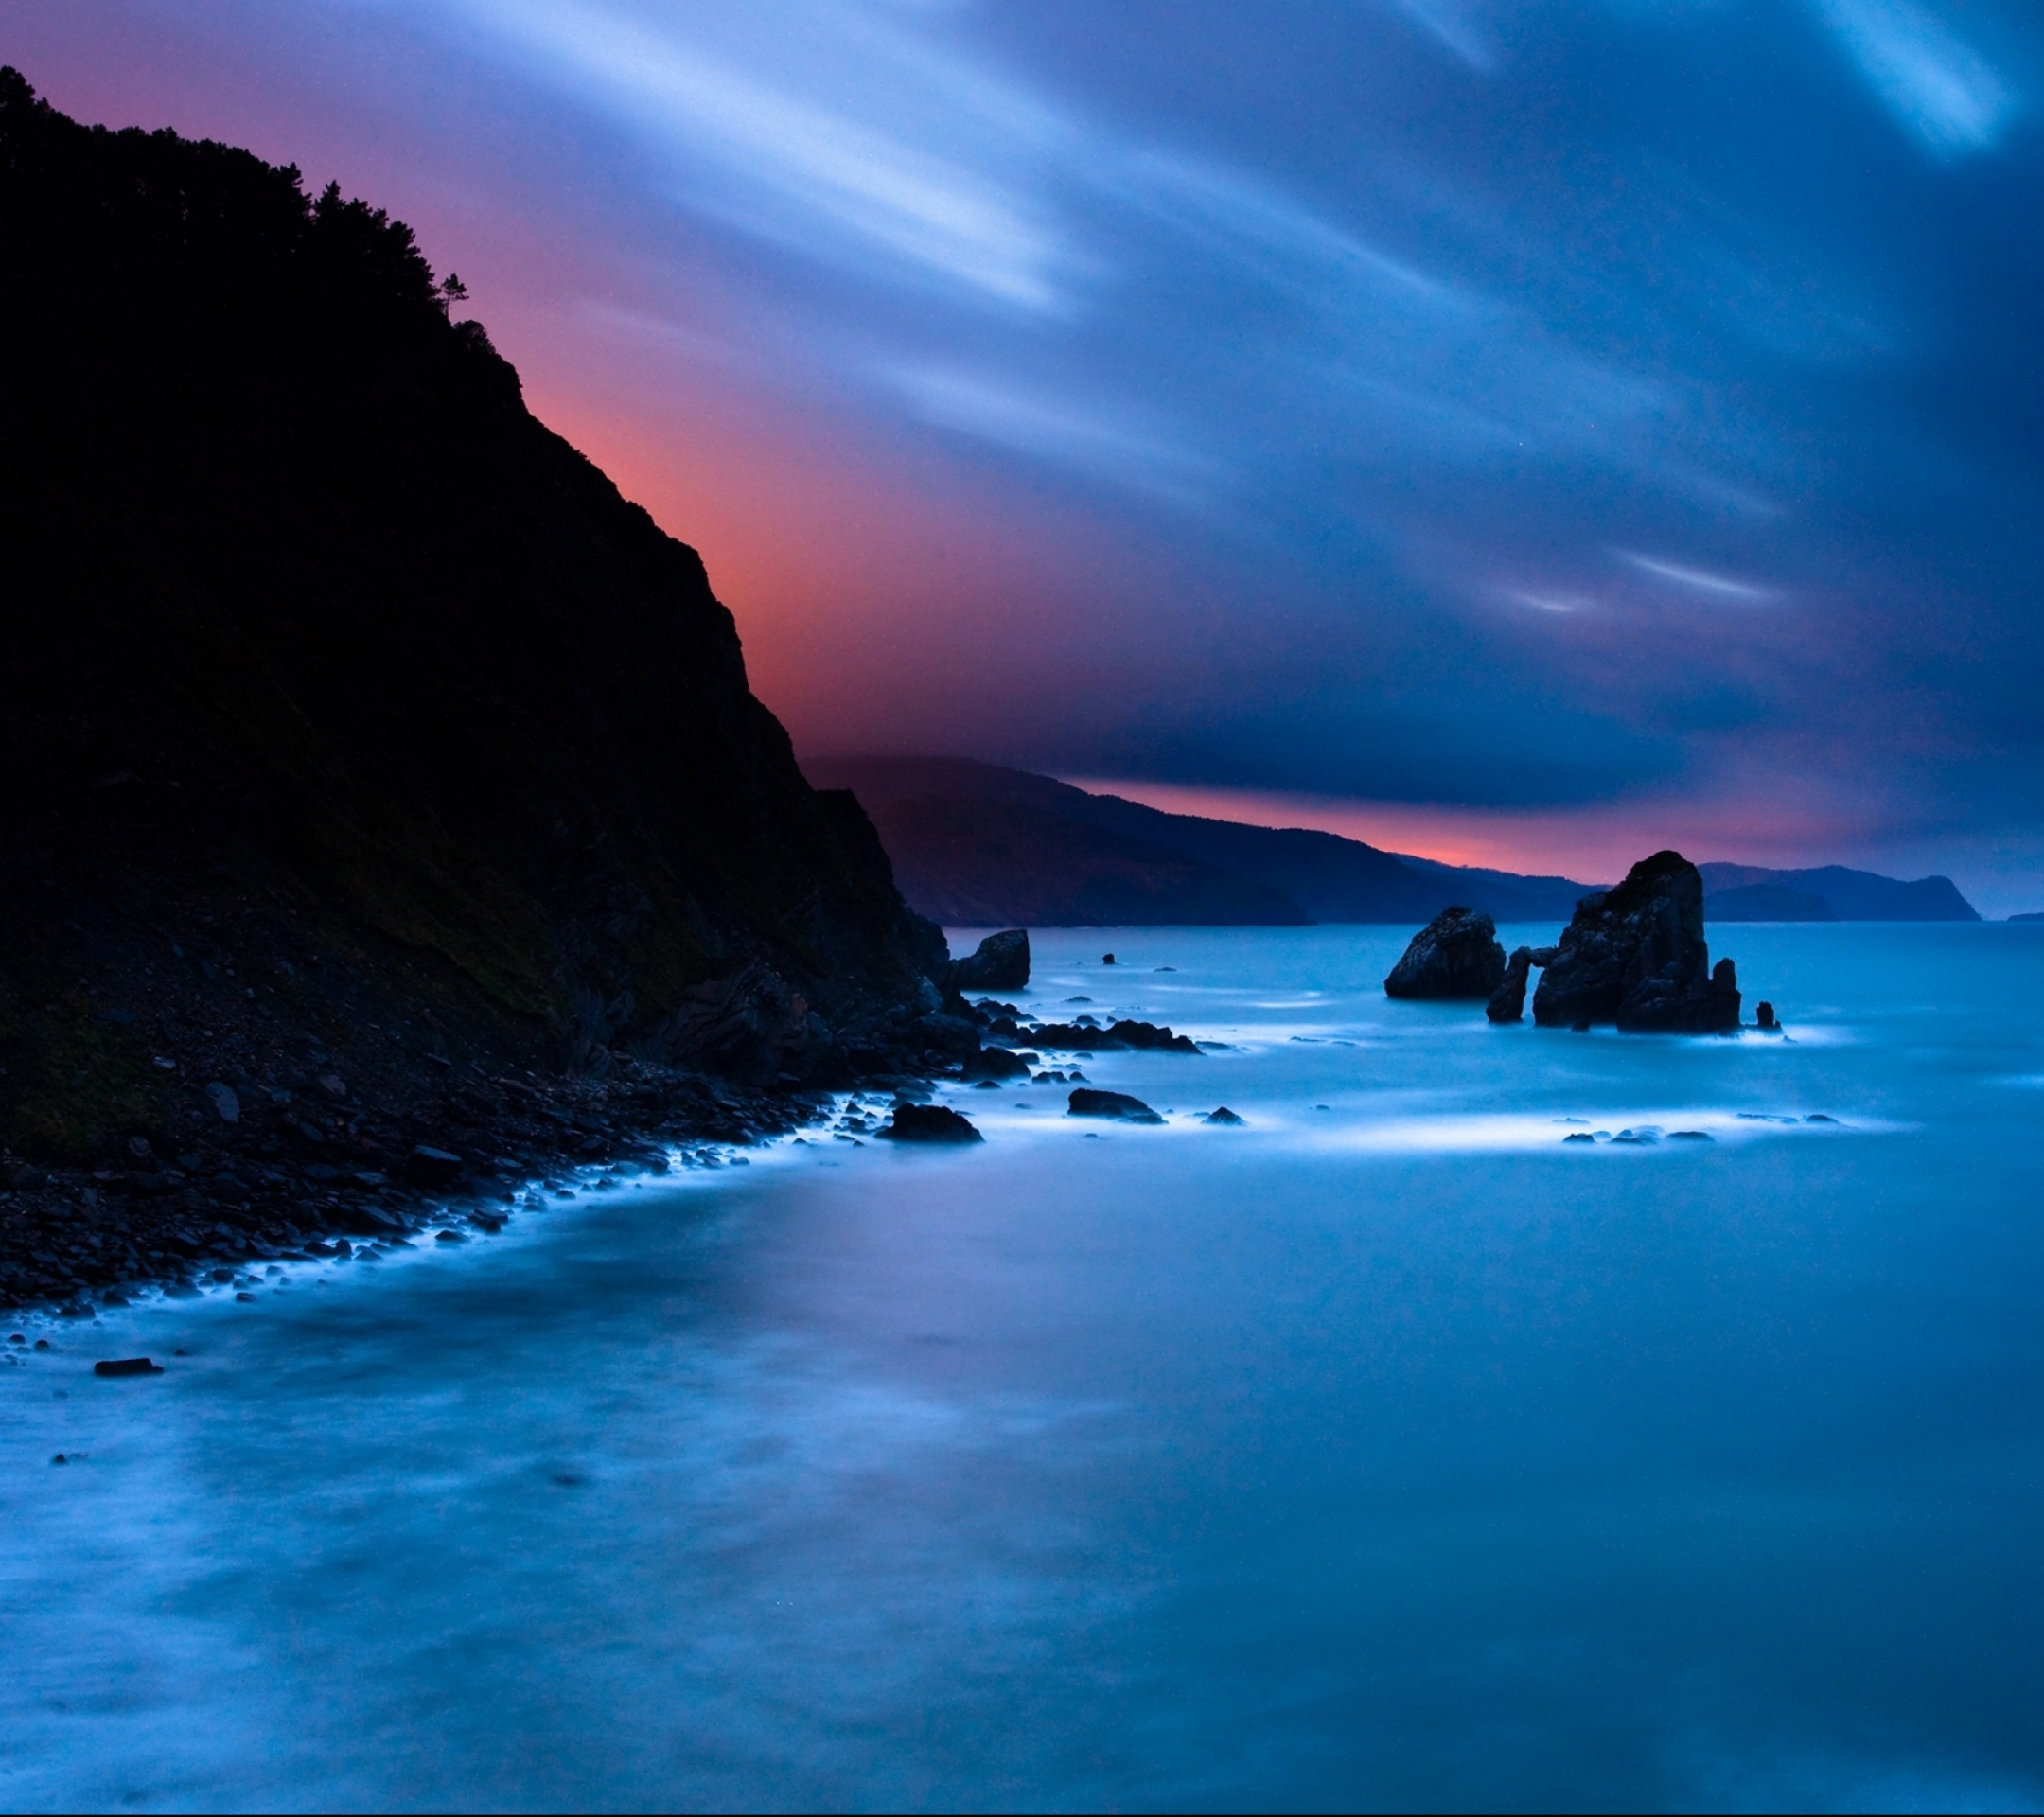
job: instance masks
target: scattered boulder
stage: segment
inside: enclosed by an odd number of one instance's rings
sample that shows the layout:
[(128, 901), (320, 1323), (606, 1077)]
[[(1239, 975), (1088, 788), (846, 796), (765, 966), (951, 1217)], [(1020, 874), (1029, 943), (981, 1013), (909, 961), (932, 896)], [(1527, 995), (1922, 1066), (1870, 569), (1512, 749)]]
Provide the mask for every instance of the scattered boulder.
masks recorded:
[(960, 992), (972, 990), (1019, 990), (1028, 986), (1031, 965), (1030, 939), (1025, 929), (1010, 929), (985, 937), (971, 955), (951, 963), (948, 976), (951, 987)]
[(1447, 908), (1412, 940), (1401, 960), (1384, 980), (1385, 995), (1400, 999), (1440, 1000), (1489, 999), (1498, 992), (1506, 979), (1506, 957), (1489, 913), (1455, 906)]
[(1202, 1120), (1206, 1123), (1213, 1125), (1235, 1126), (1243, 1126), (1245, 1120), (1225, 1106), (1221, 1106), (1207, 1115)]
[(1740, 1000), (1734, 966), (1726, 960), (1712, 972), (1704, 934), (1702, 878), (1694, 864), (1669, 849), (1634, 864), (1622, 884), (1582, 898), (1535, 993), (1533, 1011), (1537, 1025), (1581, 1029), (1595, 1023), (1613, 1023), (1626, 1032), (1712, 1032), (1736, 1029)]
[(1149, 1124), (1161, 1124), (1164, 1119), (1140, 1100), (1127, 1094), (1093, 1088), (1081, 1088), (1070, 1093), (1067, 1115), (1077, 1117), (1097, 1118)]
[(895, 1107), (889, 1126), (875, 1133), (880, 1138), (906, 1142), (946, 1144), (965, 1144), (984, 1141), (983, 1136), (965, 1117), (944, 1105), (900, 1104)]
[(414, 1147), (407, 1162), (407, 1173), (414, 1181), (424, 1186), (443, 1185), (453, 1181), (463, 1172), (464, 1164), (461, 1155), (434, 1147), (422, 1144)]
[(130, 1358), (99, 1361), (93, 1366), (96, 1376), (111, 1378), (145, 1376), (164, 1373), (164, 1367), (156, 1365), (148, 1357)]
[(216, 1081), (208, 1085), (205, 1089), (207, 1098), (218, 1116), (225, 1122), (232, 1124), (238, 1122), (240, 1111), (238, 1097), (233, 1089), (222, 1082)]
[(1004, 1078), (1027, 1077), (1030, 1069), (1028, 1062), (1017, 1052), (996, 1046), (990, 1046), (979, 1050), (966, 1061), (965, 1076), (988, 1085)]
[(1522, 1020), (1532, 959), (1532, 949), (1522, 945), (1511, 953), (1503, 980), (1487, 1006), (1487, 1017), (1492, 1024), (1517, 1024)]

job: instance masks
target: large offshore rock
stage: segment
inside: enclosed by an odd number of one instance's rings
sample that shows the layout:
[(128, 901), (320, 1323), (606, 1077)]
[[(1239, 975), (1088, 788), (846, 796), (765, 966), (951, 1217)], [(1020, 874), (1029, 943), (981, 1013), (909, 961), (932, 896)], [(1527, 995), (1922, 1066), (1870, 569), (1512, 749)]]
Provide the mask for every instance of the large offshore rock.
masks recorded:
[(971, 955), (952, 962), (948, 980), (956, 991), (1021, 990), (1028, 985), (1031, 962), (1028, 931), (1016, 928), (986, 936)]
[(1506, 977), (1506, 958), (1490, 914), (1457, 906), (1446, 908), (1411, 941), (1403, 956), (1383, 981), (1386, 995), (1395, 998), (1438, 1000), (1489, 999), (1499, 990)]
[(1696, 867), (1675, 851), (1662, 851), (1633, 866), (1622, 884), (1582, 898), (1534, 995), (1534, 1020), (1542, 1027), (1607, 1023), (1630, 1032), (1710, 1032), (1737, 1027), (1739, 996), (1729, 961), (1712, 974), (1705, 939), (1702, 880)]

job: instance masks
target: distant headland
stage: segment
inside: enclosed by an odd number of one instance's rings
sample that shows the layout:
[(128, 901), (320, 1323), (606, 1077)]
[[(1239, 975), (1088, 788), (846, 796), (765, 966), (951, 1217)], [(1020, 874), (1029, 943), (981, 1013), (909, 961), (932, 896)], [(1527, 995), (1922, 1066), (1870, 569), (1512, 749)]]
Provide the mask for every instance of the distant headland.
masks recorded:
[[(950, 756), (805, 757), (802, 767), (815, 784), (854, 792), (880, 832), (906, 897), (917, 910), (948, 926), (1275, 926), (1426, 923), (1450, 902), (1506, 922), (1567, 921), (1595, 883), (1439, 863), (1313, 829), (1275, 829), (1162, 811), (1115, 796), (1089, 793), (1047, 776)], [(1700, 865), (1706, 918), (1718, 922), (1856, 920), (1970, 921), (1981, 919), (1948, 878), (1904, 882), (1841, 867), (1783, 871), (1708, 861)]]

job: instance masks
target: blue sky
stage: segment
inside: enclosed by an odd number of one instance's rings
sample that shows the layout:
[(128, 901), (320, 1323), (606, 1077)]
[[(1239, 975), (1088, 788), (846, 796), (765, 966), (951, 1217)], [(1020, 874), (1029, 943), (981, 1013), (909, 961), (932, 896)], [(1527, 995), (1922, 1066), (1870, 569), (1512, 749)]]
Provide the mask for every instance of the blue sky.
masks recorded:
[(746, 636), (757, 685), (808, 750), (929, 749), (1248, 800), (1380, 806), (1405, 829), (1522, 829), (1482, 856), (1589, 857), (1647, 838), (1715, 856), (1949, 870), (1992, 905), (2044, 908), (2039, 599), (2044, 23), (1996, 0), (1776, 0), (1775, 5), (1396, 1), (969, 5), (942, 0), (332, 0), (0, 4), (0, 50), (67, 112), (233, 138), (393, 205), (464, 278), (536, 405), (704, 554)]

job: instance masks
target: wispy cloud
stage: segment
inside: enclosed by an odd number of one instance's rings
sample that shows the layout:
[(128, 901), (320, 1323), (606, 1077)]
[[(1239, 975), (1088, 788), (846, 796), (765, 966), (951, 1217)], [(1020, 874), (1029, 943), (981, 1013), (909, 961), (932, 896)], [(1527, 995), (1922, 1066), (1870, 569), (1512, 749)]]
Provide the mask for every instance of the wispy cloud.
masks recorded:
[(1821, 15), (1857, 62), (1868, 82), (1897, 120), (1937, 156), (1949, 156), (1984, 150), (1994, 144), (2016, 108), (2016, 95), (1992, 65), (1936, 13), (1909, 0), (1815, 0)]
[(1618, 551), (1619, 557), (1643, 573), (1708, 597), (1753, 603), (1772, 601), (1781, 597), (1779, 591), (1690, 566), (1632, 552)]
[(1059, 466), (1139, 490), (1189, 503), (1220, 476), (1217, 465), (1178, 446), (1160, 432), (1098, 408), (1048, 397), (971, 372), (904, 368), (884, 375), (922, 420)]
[[(843, 261), (880, 258), (908, 273), (949, 281), (1013, 307), (1050, 312), (1066, 306), (1061, 241), (1042, 208), (993, 167), (1028, 162), (1055, 132), (1055, 121), (976, 75), (889, 41), (855, 9), (802, 7), (784, 22), (798, 56), (775, 57), (771, 35), (750, 37), (747, 68), (713, 47), (716, 8), (680, 18), (626, 6), (490, 0), (472, 9), (476, 21), (540, 61), (539, 74), (595, 91), (606, 112), (626, 115), (670, 161), (692, 203), (746, 230)], [(831, 92), (841, 83), (817, 79), (813, 56), (826, 37), (865, 69), (869, 83), (861, 105)], [(891, 95), (895, 117), (922, 130), (902, 131), (886, 124)]]

